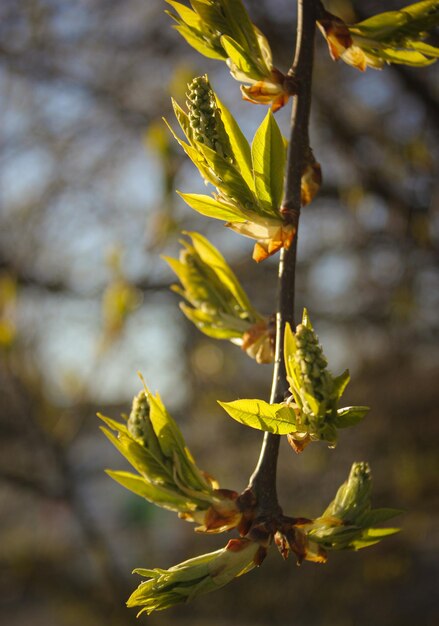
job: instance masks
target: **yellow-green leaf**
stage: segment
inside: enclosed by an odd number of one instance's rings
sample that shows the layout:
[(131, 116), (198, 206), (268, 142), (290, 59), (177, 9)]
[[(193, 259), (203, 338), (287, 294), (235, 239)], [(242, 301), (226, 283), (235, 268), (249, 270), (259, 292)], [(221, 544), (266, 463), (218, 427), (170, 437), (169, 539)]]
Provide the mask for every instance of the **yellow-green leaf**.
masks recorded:
[(151, 484), (146, 481), (141, 477), (129, 472), (106, 470), (106, 473), (114, 480), (129, 490), (155, 504), (174, 511), (182, 511), (193, 510), (194, 506), (191, 499), (163, 487)]
[(245, 425), (256, 429), (273, 433), (283, 435), (296, 431), (295, 420), (295, 413), (293, 409), (283, 404), (270, 404), (261, 400), (249, 400), (248, 399), (229, 402), (218, 402), (227, 413), (235, 420)]
[(194, 247), (202, 260), (212, 268), (225, 286), (236, 299), (238, 303), (244, 311), (248, 311), (257, 319), (262, 319), (260, 315), (253, 309), (247, 296), (241, 286), (237, 278), (224, 258), (214, 246), (204, 237), (198, 233), (193, 232), (186, 233), (191, 237)]
[(213, 199), (212, 197), (200, 194), (192, 194), (177, 192), (190, 207), (196, 211), (208, 217), (221, 220), (228, 222), (245, 222), (248, 218), (242, 214), (239, 210), (234, 207), (221, 203)]
[(279, 128), (270, 109), (257, 131), (253, 140), (251, 149), (254, 181), (255, 189), (258, 199), (268, 214), (279, 217), (279, 210), (282, 199), (284, 173), (286, 154), (285, 145)]
[(229, 36), (223, 35), (221, 38), (221, 43), (232, 65), (232, 74), (237, 78), (236, 73), (241, 74), (243, 79), (247, 78), (249, 79), (258, 80), (262, 79), (264, 75), (258, 66), (253, 60), (249, 53), (238, 43)]
[(215, 96), (223, 124), (231, 145), (236, 165), (245, 181), (252, 191), (254, 185), (252, 171), (251, 152), (249, 144), (236, 121), (225, 105)]

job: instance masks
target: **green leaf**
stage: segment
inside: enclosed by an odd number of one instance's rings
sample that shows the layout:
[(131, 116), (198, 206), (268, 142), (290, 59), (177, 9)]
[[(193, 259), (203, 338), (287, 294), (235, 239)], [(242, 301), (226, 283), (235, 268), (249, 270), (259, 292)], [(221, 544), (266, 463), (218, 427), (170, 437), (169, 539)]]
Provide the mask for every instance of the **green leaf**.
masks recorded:
[(364, 548), (369, 547), (378, 543), (384, 538), (399, 533), (401, 529), (395, 528), (387, 528), (385, 529), (369, 529), (363, 532), (359, 538), (354, 540), (350, 543), (349, 548), (356, 550)]
[[(195, 11), (192, 10), (187, 6), (173, 0), (165, 0), (177, 13), (178, 15), (185, 24), (201, 32), (203, 27), (202, 21)], [(169, 14), (172, 16), (172, 14), (168, 13)]]
[(321, 402), (311, 394), (307, 392), (303, 389), (302, 391), (303, 397), (306, 401), (310, 407), (312, 412), (316, 416), (323, 417), (325, 413), (326, 402)]
[(375, 49), (373, 52), (374, 55), (379, 57), (390, 63), (403, 64), (418, 67), (426, 66), (434, 63), (434, 59), (430, 59), (415, 50), (397, 50), (389, 47), (389, 48), (380, 49), (378, 53)]
[(302, 325), (309, 329), (309, 330), (313, 330), (313, 328), (308, 311), (306, 307), (304, 307), (302, 317)]
[(347, 407), (337, 410), (337, 414), (335, 418), (334, 423), (337, 428), (344, 428), (349, 427), (358, 423), (363, 419), (368, 412), (369, 412), (370, 408), (365, 406), (350, 406), (352, 407)]
[(174, 27), (186, 41), (188, 44), (205, 57), (217, 60), (225, 60), (225, 55), (215, 48), (208, 45), (202, 34), (183, 24)]
[(411, 48), (423, 54), (431, 57), (438, 58), (439, 56), (439, 48), (430, 45), (423, 42), (409, 41), (406, 45)]
[(253, 140), (251, 150), (252, 156), (253, 172), (256, 194), (260, 202), (264, 207), (268, 214), (279, 217), (279, 210), (282, 199), (284, 173), (286, 153), (282, 136), (278, 126), (270, 109), (265, 118), (257, 131)]
[(369, 528), (363, 533), (363, 538), (370, 539), (379, 539), (399, 533), (401, 529), (397, 528)]
[(405, 511), (391, 508), (381, 508), (379, 509), (374, 509), (366, 513), (361, 519), (361, 525), (365, 527), (370, 527), (387, 521), (403, 513)]
[(435, 0), (426, 0), (409, 5), (398, 11), (393, 11), (381, 13), (356, 24), (350, 28), (351, 32), (355, 33), (359, 32), (362, 36), (375, 39), (382, 41), (399, 40), (410, 36), (420, 38), (424, 38), (424, 31), (432, 30), (439, 22), (439, 3)]
[(208, 196), (199, 194), (192, 194), (177, 192), (182, 198), (192, 209), (208, 217), (228, 222), (245, 222), (248, 218), (241, 213), (237, 208), (222, 203)]
[(350, 380), (350, 374), (347, 368), (342, 374), (334, 378), (333, 379), (333, 397), (337, 402), (342, 396)]
[(287, 372), (287, 376), (292, 379), (296, 383), (297, 378), (294, 367), (295, 365), (294, 356), (297, 350), (297, 348), (294, 334), (291, 328), (290, 324), (286, 324), (284, 338), (284, 352), (285, 364)]
[(175, 116), (181, 128), (189, 141), (192, 142), (193, 140), (193, 134), (188, 115), (172, 97), (171, 101), (173, 108)]
[(128, 431), (126, 425), (122, 423), (102, 415), (101, 413), (97, 413), (98, 417), (110, 428), (115, 431), (119, 433), (122, 433), (126, 435), (128, 434)]
[(154, 485), (148, 482), (143, 478), (129, 472), (106, 470), (106, 473), (114, 480), (127, 489), (155, 504), (174, 511), (187, 511), (195, 508), (191, 500), (175, 492), (158, 485)]
[(162, 483), (172, 481), (172, 472), (163, 458), (158, 458), (152, 454), (129, 435), (119, 434), (118, 438), (102, 426), (101, 430), (114, 446), (138, 472), (149, 479)]
[(225, 60), (225, 55), (219, 45), (214, 45), (213, 41), (205, 37), (203, 21), (197, 13), (181, 3), (170, 0), (165, 1), (176, 11), (177, 16), (170, 11), (164, 11), (179, 25), (174, 28), (180, 33), (190, 46), (191, 46), (204, 56), (215, 59), (221, 60)]
[(358, 31), (361, 35), (367, 36), (374, 39), (386, 39), (392, 36), (396, 31), (407, 23), (407, 16), (399, 11), (391, 11), (378, 14), (361, 22), (355, 24), (350, 30), (355, 33)]
[(252, 172), (251, 152), (249, 144), (236, 121), (228, 109), (219, 99), (215, 94), (215, 96), (223, 124), (231, 145), (235, 162), (238, 169), (248, 186), (253, 191), (254, 184)]
[(231, 72), (234, 77), (240, 80), (245, 80), (245, 78), (256, 80), (260, 80), (264, 78), (264, 74), (258, 66), (253, 60), (253, 57), (237, 42), (227, 35), (223, 35), (221, 38), (221, 44), (232, 64)]
[(295, 420), (295, 413), (293, 409), (283, 404), (270, 404), (261, 400), (238, 400), (231, 402), (218, 402), (227, 413), (235, 420), (247, 426), (257, 429), (281, 435), (287, 434), (296, 431)]
[(225, 326), (221, 326), (217, 318), (214, 318), (209, 314), (197, 309), (192, 308), (182, 303), (179, 306), (188, 319), (194, 323), (200, 331), (209, 336), (216, 339), (236, 339), (242, 337), (243, 333), (233, 328)]
[[(210, 491), (210, 487), (201, 473), (196, 466), (192, 456), (186, 446), (182, 435), (177, 425), (164, 406), (159, 395), (155, 397), (150, 393), (148, 397), (150, 408), (150, 420), (160, 444), (163, 454), (172, 460), (174, 467), (177, 461), (179, 473), (183, 474), (185, 480), (186, 486), (192, 489), (198, 489), (202, 491)], [(174, 470), (174, 480), (176, 479)]]
[[(247, 12), (241, 0), (221, 0), (222, 8), (226, 16), (227, 21), (233, 29), (229, 34), (247, 50), (250, 56), (258, 60), (259, 64), (264, 66), (263, 56), (260, 49), (260, 44), (257, 36), (257, 32), (249, 17)], [(265, 69), (263, 66), (261, 69)]]
[(204, 180), (214, 185), (218, 184), (216, 177), (210, 170), (203, 155), (199, 153), (197, 149), (192, 145), (188, 144), (179, 138), (165, 118), (162, 118), (174, 138), (183, 149), (188, 156), (199, 171)]
[(225, 287), (234, 297), (244, 312), (246, 310), (251, 318), (262, 319), (260, 315), (253, 309), (247, 296), (240, 284), (237, 278), (224, 258), (214, 246), (204, 237), (198, 233), (193, 232), (186, 233), (191, 237), (195, 250), (200, 256), (203, 262), (209, 265), (214, 271)]
[(244, 209), (252, 210), (257, 212), (258, 206), (255, 198), (253, 194), (238, 170), (227, 160), (206, 145), (196, 141), (194, 144), (198, 152), (203, 156), (217, 178), (213, 184), (225, 195), (232, 198)]

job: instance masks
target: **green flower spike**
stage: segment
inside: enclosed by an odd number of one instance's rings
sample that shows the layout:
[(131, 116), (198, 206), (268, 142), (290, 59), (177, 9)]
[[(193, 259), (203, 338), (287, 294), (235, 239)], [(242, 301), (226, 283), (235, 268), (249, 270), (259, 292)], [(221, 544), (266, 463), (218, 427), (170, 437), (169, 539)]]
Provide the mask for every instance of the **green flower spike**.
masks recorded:
[(317, 544), (325, 550), (332, 550), (351, 549), (356, 550), (376, 544), (385, 537), (399, 532), (398, 528), (374, 528), (376, 524), (382, 523), (400, 514), (399, 510), (387, 508), (377, 509), (371, 509), (371, 491), (372, 483), (369, 465), (363, 462), (358, 462), (353, 464), (347, 481), (340, 486), (334, 499), (329, 505), (321, 517), (315, 519), (311, 525), (304, 528), (308, 541)]
[(287, 325), (285, 336), (284, 355), (287, 373), (287, 377), (292, 395), (290, 402), (296, 413), (296, 430), (287, 436), (292, 448), (299, 452), (312, 440), (324, 440), (335, 446), (337, 439), (337, 429), (351, 426), (362, 420), (368, 411), (368, 407), (356, 406), (338, 409), (338, 403), (350, 379), (348, 369), (337, 377), (333, 377), (327, 368), (327, 360), (309, 319), (308, 312), (304, 309), (302, 323), (297, 326), (295, 334)]
[(140, 584), (127, 601), (127, 607), (143, 607), (138, 614), (145, 612), (149, 614), (156, 610), (163, 610), (181, 602), (188, 602), (197, 596), (216, 590), (227, 584), (237, 577), (246, 573), (261, 563), (265, 555), (265, 549), (258, 544), (245, 539), (231, 539), (223, 549), (194, 558), (188, 560), (167, 570), (157, 569), (137, 569), (133, 572), (149, 579)]
[(184, 247), (180, 254), (180, 260), (164, 257), (180, 280), (182, 287), (173, 286), (173, 290), (180, 294), (191, 306), (181, 302), (180, 306), (185, 315), (206, 335), (219, 339), (227, 339), (239, 346), (259, 363), (268, 363), (273, 361), (274, 342), (268, 320), (261, 315), (252, 307), (248, 298), (235, 275), (220, 253), (199, 233), (185, 233), (191, 238), (192, 244), (182, 241)]
[(350, 379), (348, 370), (334, 378), (327, 368), (327, 361), (305, 308), (302, 321), (294, 333), (288, 324), (285, 331), (284, 356), (288, 380), (292, 395), (287, 401), (277, 404), (269, 404), (262, 400), (239, 400), (227, 403), (219, 403), (234, 419), (250, 427), (283, 435), (288, 435), (288, 441), (296, 452), (301, 452), (310, 441), (325, 440), (334, 448), (337, 441), (337, 429), (354, 425), (363, 419), (369, 409), (364, 406), (353, 406), (338, 409), (339, 401)]
[(195, 140), (204, 144), (216, 152), (223, 158), (233, 163), (233, 157), (229, 139), (225, 130), (214, 94), (210, 86), (207, 76), (196, 77), (188, 87), (187, 99), (188, 116)]
[(327, 41), (331, 57), (335, 60), (341, 59), (348, 64), (362, 71), (369, 67), (380, 70), (385, 64), (394, 63), (420, 67), (432, 64), (439, 56), (439, 48), (432, 46), (424, 41), (439, 24), (439, 0), (424, 0), (398, 10), (381, 13), (353, 25), (346, 24), (339, 18), (323, 9), (318, 21), (318, 25)]
[[(110, 429), (102, 427), (103, 432), (111, 442), (136, 470), (137, 474), (124, 471), (107, 471), (109, 476), (126, 488), (158, 506), (178, 512), (181, 518), (201, 524), (196, 530), (204, 532), (220, 532), (239, 526), (242, 516), (236, 504), (237, 492), (220, 489), (216, 481), (198, 469), (175, 422), (166, 410), (159, 396), (154, 396), (145, 388), (134, 398), (131, 412), (128, 418), (126, 425), (106, 417), (98, 415)], [(116, 431), (116, 436), (110, 431)]]

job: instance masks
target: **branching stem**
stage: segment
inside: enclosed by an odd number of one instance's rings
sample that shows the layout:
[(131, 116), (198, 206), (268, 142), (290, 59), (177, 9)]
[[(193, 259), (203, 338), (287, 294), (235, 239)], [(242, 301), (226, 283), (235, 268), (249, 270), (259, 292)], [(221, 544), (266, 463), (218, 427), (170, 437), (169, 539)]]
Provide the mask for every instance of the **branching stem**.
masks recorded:
[[(308, 131), (311, 101), (311, 88), (313, 61), (315, 26), (318, 0), (298, 0), (297, 35), (295, 57), (289, 75), (296, 79), (298, 92), (293, 101), (290, 135), (282, 211), (296, 227), (296, 236), (288, 251), (282, 250), (279, 265), (279, 301), (276, 319), (276, 350), (270, 403), (282, 402), (288, 389), (283, 353), (284, 330), (287, 323), (294, 324), (295, 278), (298, 228), (301, 204), (301, 177), (309, 148), (309, 135)], [(269, 433), (265, 433), (260, 455), (256, 468), (250, 479), (249, 487), (255, 495), (257, 503), (257, 517), (280, 515), (281, 510), (277, 500), (276, 475), (280, 436)]]

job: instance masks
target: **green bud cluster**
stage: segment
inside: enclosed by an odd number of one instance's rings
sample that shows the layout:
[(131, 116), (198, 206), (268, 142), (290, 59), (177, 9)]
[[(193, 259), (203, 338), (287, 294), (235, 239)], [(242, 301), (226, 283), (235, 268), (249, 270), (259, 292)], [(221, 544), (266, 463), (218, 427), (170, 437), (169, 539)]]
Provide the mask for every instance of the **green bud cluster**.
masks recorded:
[(134, 572), (146, 578), (131, 595), (127, 602), (127, 607), (142, 607), (137, 616), (144, 612), (148, 614), (158, 610), (162, 610), (182, 602), (187, 602), (197, 596), (216, 590), (232, 581), (236, 577), (246, 573), (255, 567), (264, 554), (264, 550), (258, 543), (243, 538), (231, 540), (224, 549), (196, 557), (174, 566), (167, 570), (137, 568)]
[(147, 394), (143, 389), (134, 397), (130, 414), (127, 423), (127, 427), (130, 434), (137, 439), (141, 439), (145, 444), (146, 442), (147, 436), (151, 428), (149, 421), (150, 413), (150, 406), (148, 401)]
[(195, 140), (204, 144), (216, 152), (225, 159), (231, 162), (233, 161), (231, 146), (221, 119), (220, 112), (217, 105), (214, 93), (209, 83), (207, 76), (205, 75), (196, 78), (188, 85), (187, 100), (188, 114), (190, 125), (193, 131)]
[(385, 537), (399, 532), (397, 528), (382, 528), (375, 526), (392, 518), (402, 512), (395, 509), (372, 509), (371, 504), (371, 491), (372, 483), (370, 467), (367, 462), (355, 462), (352, 466), (348, 478), (339, 488), (334, 499), (319, 518), (315, 519), (305, 530), (308, 539), (312, 545), (316, 543), (325, 550), (358, 549), (372, 545), (380, 541)]
[(295, 336), (297, 348), (294, 358), (300, 370), (301, 380), (304, 390), (315, 398), (320, 401), (324, 401), (327, 397), (331, 387), (331, 377), (327, 370), (327, 360), (324, 355), (322, 348), (314, 331), (310, 328), (300, 323), (297, 327)]

